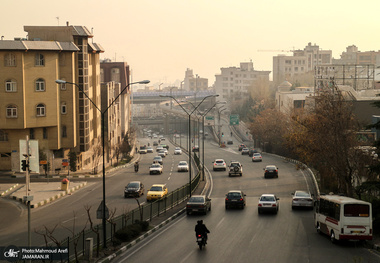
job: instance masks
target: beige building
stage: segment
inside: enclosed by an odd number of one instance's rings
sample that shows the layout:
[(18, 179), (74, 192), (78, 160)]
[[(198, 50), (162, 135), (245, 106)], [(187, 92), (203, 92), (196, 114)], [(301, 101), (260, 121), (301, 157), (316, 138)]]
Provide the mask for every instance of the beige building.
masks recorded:
[(291, 81), (296, 81), (298, 76), (302, 75), (309, 72), (314, 72), (314, 66), (332, 64), (332, 50), (324, 50), (320, 49), (318, 45), (309, 43), (303, 50), (293, 50), (293, 56), (278, 55), (273, 57), (273, 81), (275, 85), (279, 85), (281, 83), (286, 80)]
[(285, 81), (279, 85), (276, 92), (275, 97), (276, 109), (281, 112), (287, 114), (291, 114), (291, 113), (305, 108), (307, 98), (314, 95), (314, 87), (297, 87), (292, 90), (292, 85), (289, 81)]
[[(44, 152), (47, 156), (52, 168), (62, 168), (62, 158), (68, 158), (68, 152), (72, 150), (78, 153), (77, 168), (92, 168), (93, 161), (92, 146), (96, 144), (100, 136), (100, 114), (88, 99), (79, 89), (83, 90), (96, 105), (100, 105), (100, 74), (99, 53), (104, 52), (101, 46), (88, 42), (92, 35), (85, 26), (25, 26), (24, 30), (28, 33), (28, 39), (0, 40), (0, 58), (3, 62), (0, 66), (0, 83), (4, 83), (0, 93), (0, 169), (18, 171), (20, 162), (19, 153), (19, 139), (25, 139), (28, 134), (30, 139), (38, 140), (40, 151)], [(76, 83), (79, 87), (69, 84), (55, 84), (56, 79), (65, 80), (69, 82)]]

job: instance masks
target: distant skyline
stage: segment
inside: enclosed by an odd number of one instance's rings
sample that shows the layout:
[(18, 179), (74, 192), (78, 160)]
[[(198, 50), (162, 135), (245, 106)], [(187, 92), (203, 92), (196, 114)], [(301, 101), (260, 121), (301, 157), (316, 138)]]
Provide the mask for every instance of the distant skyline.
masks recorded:
[(124, 0), (103, 1), (99, 0), (69, 0), (62, 2), (46, 0), (21, 0), (11, 1), (1, 0), (4, 11), (0, 17), (1, 28), (0, 33), (4, 40), (11, 40), (17, 37), (26, 37), (23, 27), (27, 25), (36, 26), (65, 26), (67, 21), (72, 25), (86, 26), (94, 35), (93, 42), (98, 43), (105, 49), (105, 53), (101, 54), (102, 59), (108, 58), (118, 62), (127, 62), (132, 70), (132, 81), (150, 80), (152, 85), (172, 85), (184, 79), (186, 69), (190, 67), (197, 76), (209, 79), (209, 87), (213, 84), (222, 67), (239, 67), (240, 63), (252, 60), (255, 70), (267, 70), (272, 71), (273, 57), (279, 54), (293, 54), (281, 52), (261, 52), (257, 50), (285, 50), (302, 49), (310, 42), (325, 50), (332, 50), (334, 58), (339, 58), (341, 53), (345, 51), (347, 46), (356, 45), (360, 51), (380, 51), (380, 38), (378, 31), (380, 20), (378, 13), (380, 0), (369, 0), (361, 2), (337, 0), (333, 1), (321, 0), (317, 2), (298, 0), (269, 0), (265, 1), (247, 0)]

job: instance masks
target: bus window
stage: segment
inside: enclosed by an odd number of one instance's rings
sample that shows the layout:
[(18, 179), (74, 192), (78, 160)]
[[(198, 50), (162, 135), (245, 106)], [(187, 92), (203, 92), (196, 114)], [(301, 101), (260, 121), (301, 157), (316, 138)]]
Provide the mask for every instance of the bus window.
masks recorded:
[(369, 217), (369, 207), (368, 205), (356, 204), (346, 204), (344, 207), (344, 216), (349, 217)]

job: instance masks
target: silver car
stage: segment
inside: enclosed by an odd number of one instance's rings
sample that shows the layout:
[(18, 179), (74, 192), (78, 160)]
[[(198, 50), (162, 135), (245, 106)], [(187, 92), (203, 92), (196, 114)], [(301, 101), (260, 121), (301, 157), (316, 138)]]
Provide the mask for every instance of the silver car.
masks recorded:
[(305, 207), (311, 209), (313, 209), (314, 205), (314, 201), (312, 196), (309, 192), (303, 191), (295, 191), (295, 192), (291, 194), (293, 195), (292, 202), (292, 209), (294, 209), (298, 207)]
[(260, 214), (265, 211), (266, 212), (273, 212), (277, 214), (279, 209), (279, 198), (278, 198), (273, 194), (264, 194), (259, 198), (258, 209), (258, 213)]

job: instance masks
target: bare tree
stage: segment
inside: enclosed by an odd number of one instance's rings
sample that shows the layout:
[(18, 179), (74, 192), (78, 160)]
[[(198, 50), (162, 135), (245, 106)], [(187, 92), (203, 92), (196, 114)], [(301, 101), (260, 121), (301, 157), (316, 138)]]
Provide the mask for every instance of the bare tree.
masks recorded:
[(94, 224), (92, 220), (90, 212), (92, 206), (86, 205), (84, 207), (86, 211), (88, 217), (88, 221), (90, 226), (90, 229), (96, 234), (97, 238), (97, 257), (99, 257), (100, 247), (100, 231), (94, 227)]

